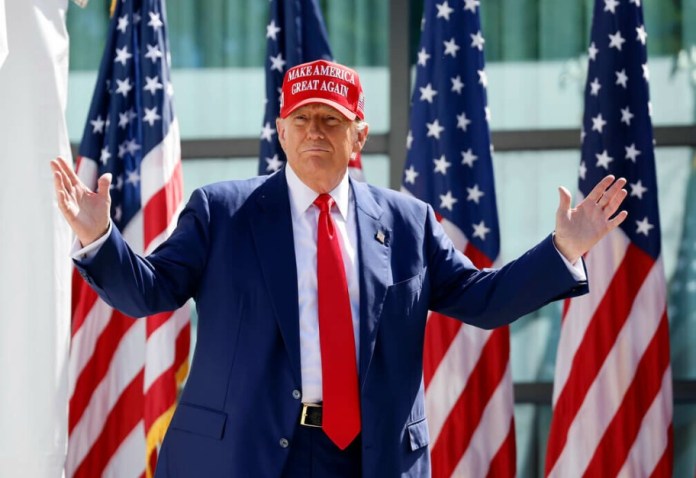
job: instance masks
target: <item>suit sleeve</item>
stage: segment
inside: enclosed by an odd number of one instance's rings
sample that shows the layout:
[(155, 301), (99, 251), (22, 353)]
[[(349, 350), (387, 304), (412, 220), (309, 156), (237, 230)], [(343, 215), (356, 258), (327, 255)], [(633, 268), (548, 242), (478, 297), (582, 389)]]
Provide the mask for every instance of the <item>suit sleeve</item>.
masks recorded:
[(197, 287), (206, 264), (209, 239), (209, 226), (210, 214), (208, 198), (203, 190), (196, 190), (180, 215), (177, 226), (172, 235), (149, 256), (141, 257), (130, 248), (116, 227), (94, 257), (80, 261), (74, 261), (79, 272), (95, 291), (111, 306), (132, 317), (141, 317), (168, 310), (175, 310), (196, 294)]
[(435, 217), (429, 205), (426, 221), (427, 252), (431, 294), (430, 309), (481, 328), (492, 328), (510, 323), (521, 316), (531, 312), (552, 301), (584, 294), (588, 291), (587, 281), (577, 281), (569, 271), (554, 246), (550, 235), (517, 259), (510, 262), (501, 268), (478, 270), (464, 254), (456, 250)]

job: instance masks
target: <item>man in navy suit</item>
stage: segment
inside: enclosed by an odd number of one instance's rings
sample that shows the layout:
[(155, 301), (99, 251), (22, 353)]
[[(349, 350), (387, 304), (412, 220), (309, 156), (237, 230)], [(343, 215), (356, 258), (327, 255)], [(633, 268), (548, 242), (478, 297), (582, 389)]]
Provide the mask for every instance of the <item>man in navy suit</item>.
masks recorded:
[(402, 194), (349, 180), (347, 163), (364, 145), (369, 130), (364, 120), (362, 88), (356, 71), (321, 60), (289, 69), (284, 79), (281, 114), (275, 125), (289, 165), (272, 176), (216, 183), (194, 191), (171, 237), (147, 258), (135, 255), (109, 220), (111, 175), (101, 176), (96, 193), (86, 188), (62, 158), (52, 162), (58, 204), (79, 240), (74, 256), (79, 271), (106, 302), (135, 318), (177, 308), (194, 297), (199, 317), (197, 344), (190, 375), (164, 441), (156, 473), (157, 477), (219, 477), (430, 476), (428, 427), (424, 411), (422, 372), (423, 336), (428, 310), (434, 310), (486, 329), (504, 325), (550, 301), (583, 293), (588, 290), (581, 255), (627, 217), (625, 212), (615, 214), (626, 193), (624, 179), (605, 178), (583, 202), (573, 209), (569, 192), (561, 187), (555, 232), (515, 261), (497, 270), (477, 270), (463, 254), (453, 248), (428, 205)]

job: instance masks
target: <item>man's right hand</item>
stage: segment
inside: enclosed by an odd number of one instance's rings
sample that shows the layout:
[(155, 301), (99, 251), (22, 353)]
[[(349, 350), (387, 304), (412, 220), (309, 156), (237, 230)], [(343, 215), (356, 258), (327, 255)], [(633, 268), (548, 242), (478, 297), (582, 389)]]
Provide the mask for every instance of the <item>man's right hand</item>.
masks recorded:
[(79, 178), (68, 163), (63, 158), (57, 158), (50, 163), (53, 173), (55, 190), (59, 208), (76, 235), (83, 247), (90, 244), (102, 236), (108, 230), (111, 200), (109, 191), (112, 177), (110, 173), (106, 173), (99, 178), (96, 192), (91, 191)]

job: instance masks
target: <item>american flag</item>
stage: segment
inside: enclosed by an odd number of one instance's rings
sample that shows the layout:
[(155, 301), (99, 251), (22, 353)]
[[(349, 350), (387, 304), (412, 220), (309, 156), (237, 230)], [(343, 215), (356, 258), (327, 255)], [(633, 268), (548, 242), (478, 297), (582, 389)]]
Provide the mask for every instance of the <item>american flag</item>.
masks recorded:
[[(269, 22), (266, 27), (267, 55), (265, 64), (266, 86), (265, 110), (260, 139), (259, 175), (270, 174), (280, 169), (286, 163), (286, 158), (278, 140), (275, 128), (275, 120), (279, 116), (281, 88), (284, 74), (286, 70), (296, 65), (320, 59), (334, 61), (328, 40), (328, 36), (321, 12), (316, 0), (270, 0)], [(363, 175), (360, 155), (350, 160), (349, 171), (353, 178), (363, 180)]]
[[(487, 76), (484, 67), (484, 38), (480, 29), (479, 0), (457, 2), (426, 0), (424, 10), (415, 84), (412, 100), (411, 125), (407, 140), (408, 151), (402, 189), (431, 204), (453, 243), (479, 267), (490, 267), (498, 259), (500, 243), (486, 99)], [(424, 364), (426, 411), (430, 426), (433, 476), (498, 477), (514, 476), (516, 467), (512, 387), (509, 364), (509, 327), (487, 332), (432, 312), (427, 322)]]
[(553, 414), (546, 459), (546, 475), (554, 477), (601, 476), (672, 477), (672, 388), (665, 280), (662, 260), (652, 128), (650, 114), (646, 34), (640, 0), (596, 0), (594, 8), (582, 135), (582, 154), (579, 172), (579, 197), (586, 197), (599, 179), (609, 173), (627, 179), (629, 194), (623, 206), (629, 213), (627, 220), (592, 249), (586, 256), (590, 294), (565, 303), (554, 383)]
[[(117, 476), (122, 477), (152, 476), (159, 446), (174, 410), (178, 387), (187, 375), (190, 330), (188, 308), (135, 320), (107, 306), (75, 272), (73, 281), (72, 336), (69, 370), (69, 442), (66, 470), (67, 477)], [(169, 52), (164, 6), (161, 0), (123, 0), (116, 3), (78, 158), (77, 175), (93, 189), (98, 177), (107, 171), (113, 174), (111, 218), (136, 252), (147, 254), (160, 244), (173, 229), (182, 204), (183, 185), (178, 124), (173, 110)]]

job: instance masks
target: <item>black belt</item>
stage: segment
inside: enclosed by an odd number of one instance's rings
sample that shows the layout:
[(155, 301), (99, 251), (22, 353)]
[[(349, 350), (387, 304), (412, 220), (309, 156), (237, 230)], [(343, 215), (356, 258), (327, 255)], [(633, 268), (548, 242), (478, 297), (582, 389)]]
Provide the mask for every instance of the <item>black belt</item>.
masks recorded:
[(303, 404), (301, 413), (300, 418), (300, 424), (304, 426), (321, 428), (322, 424), (322, 406), (319, 404)]

